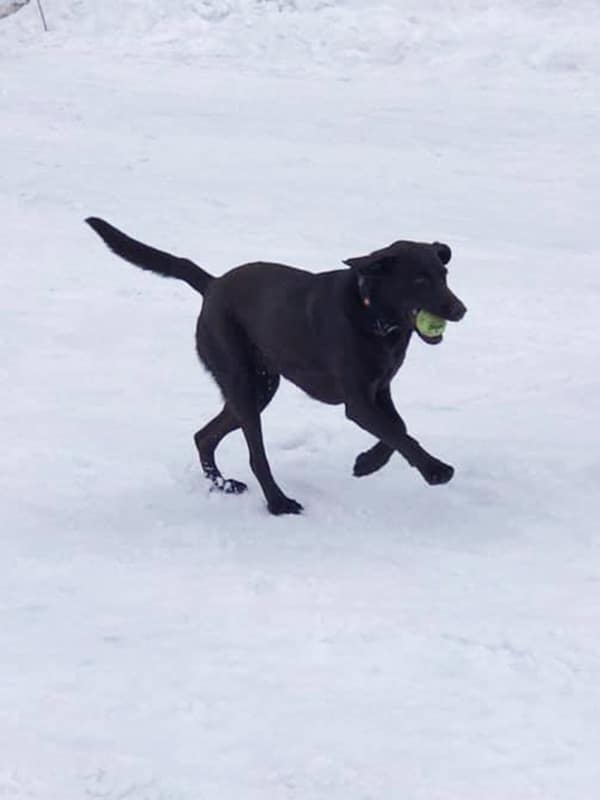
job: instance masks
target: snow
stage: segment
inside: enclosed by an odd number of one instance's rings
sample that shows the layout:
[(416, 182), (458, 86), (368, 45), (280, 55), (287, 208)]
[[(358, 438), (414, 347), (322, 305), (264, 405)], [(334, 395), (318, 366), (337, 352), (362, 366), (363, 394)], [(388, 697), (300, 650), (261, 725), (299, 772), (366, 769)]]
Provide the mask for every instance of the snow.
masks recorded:
[(3, 2), (0, 2), (0, 19), (1, 19), (15, 13), (23, 8), (23, 6), (30, 2), (27, 0), (3, 0)]
[[(293, 71), (356, 65), (402, 65), (402, 78), (409, 72), (433, 66), (445, 70), (516, 68), (526, 66), (534, 70), (554, 73), (597, 71), (600, 61), (597, 44), (600, 9), (597, 0), (466, 0), (310, 0), (180, 0), (176, 3), (160, 0), (42, 0), (51, 31), (50, 46), (79, 51), (101, 47), (123, 54), (142, 51), (179, 61), (191, 60), (196, 67), (207, 60), (242, 63), (246, 69)], [(13, 17), (4, 36), (5, 46), (20, 51), (23, 43), (39, 42), (41, 22), (34, 2), (26, 11)]]
[[(0, 23), (1, 176), (0, 375), (2, 379), (0, 481), (0, 796), (12, 800), (196, 800), (200, 798), (259, 800), (456, 800), (592, 800), (600, 780), (600, 636), (598, 336), (594, 323), (600, 291), (597, 227), (600, 175), (596, 3), (426, 3), (270, 2), (96, 2), (43, 2), (52, 32), (43, 37), (34, 3)], [(218, 451), (224, 472), (251, 485), (242, 498), (210, 495), (199, 472), (191, 435), (220, 408), (218, 392), (195, 358), (192, 333), (200, 299), (186, 286), (145, 274), (110, 255), (81, 221), (89, 214), (101, 215), (145, 241), (195, 259), (217, 275), (245, 259), (279, 259), (318, 271), (400, 238), (447, 241), (452, 247), (451, 285), (470, 310), (435, 349), (414, 341), (393, 392), (414, 436), (458, 471), (448, 487), (429, 487), (397, 457), (375, 477), (352, 479), (352, 460), (370, 441), (336, 409), (315, 403), (287, 383), (264, 414), (267, 448), (282, 489), (306, 505), (302, 518), (270, 518), (252, 474), (241, 437), (234, 433)]]

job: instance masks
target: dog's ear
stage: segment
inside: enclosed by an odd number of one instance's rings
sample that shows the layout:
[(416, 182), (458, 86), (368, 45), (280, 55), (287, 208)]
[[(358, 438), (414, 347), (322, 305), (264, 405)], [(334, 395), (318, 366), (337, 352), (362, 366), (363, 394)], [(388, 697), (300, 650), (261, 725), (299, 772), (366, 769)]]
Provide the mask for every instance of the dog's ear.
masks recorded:
[(383, 256), (379, 253), (374, 253), (370, 255), (346, 259), (342, 262), (349, 266), (354, 270), (363, 274), (369, 274), (373, 275), (377, 273), (382, 272), (385, 268), (393, 259)]
[(370, 260), (370, 256), (363, 256), (359, 257), (355, 257), (343, 260), (343, 263), (355, 270), (362, 270), (368, 267)]
[(450, 261), (452, 254), (450, 247), (446, 243), (434, 242), (433, 246), (435, 249), (438, 256), (444, 265)]

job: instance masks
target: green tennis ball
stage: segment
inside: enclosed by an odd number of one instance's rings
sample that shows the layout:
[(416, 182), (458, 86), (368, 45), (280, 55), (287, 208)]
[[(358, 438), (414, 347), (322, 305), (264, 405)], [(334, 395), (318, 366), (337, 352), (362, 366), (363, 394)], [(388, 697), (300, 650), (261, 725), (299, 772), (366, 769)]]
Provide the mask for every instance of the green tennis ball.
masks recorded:
[(415, 320), (415, 324), (418, 331), (426, 338), (433, 338), (443, 335), (446, 325), (446, 321), (438, 316), (423, 310), (418, 312)]

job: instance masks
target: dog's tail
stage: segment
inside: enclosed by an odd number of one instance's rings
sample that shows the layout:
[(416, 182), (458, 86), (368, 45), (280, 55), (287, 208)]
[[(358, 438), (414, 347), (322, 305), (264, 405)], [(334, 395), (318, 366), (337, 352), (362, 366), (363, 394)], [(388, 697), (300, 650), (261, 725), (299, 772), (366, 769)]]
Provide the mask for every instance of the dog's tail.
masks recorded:
[(190, 260), (177, 257), (144, 244), (131, 238), (102, 219), (94, 217), (90, 217), (85, 220), (103, 240), (111, 250), (124, 259), (139, 267), (159, 274), (163, 276), (177, 278), (186, 282), (200, 293), (204, 294), (209, 284), (215, 278)]

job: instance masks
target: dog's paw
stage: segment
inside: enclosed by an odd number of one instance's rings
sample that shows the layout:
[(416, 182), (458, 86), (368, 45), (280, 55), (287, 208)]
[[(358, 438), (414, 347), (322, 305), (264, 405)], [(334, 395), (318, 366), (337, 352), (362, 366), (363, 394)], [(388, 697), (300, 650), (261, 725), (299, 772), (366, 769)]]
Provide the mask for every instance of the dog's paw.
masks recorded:
[(217, 491), (226, 494), (241, 494), (247, 490), (247, 485), (243, 482), (232, 479), (225, 479), (219, 475), (218, 477), (211, 477), (211, 486), (210, 491)]
[(232, 479), (225, 479), (223, 486), (223, 492), (227, 494), (240, 494), (247, 491), (247, 485), (243, 482)]
[(417, 467), (426, 482), (430, 485), (441, 485), (449, 482), (452, 478), (454, 474), (454, 468), (450, 465), (444, 463), (433, 457), (432, 456), (426, 463)]
[(385, 445), (378, 443), (370, 449), (359, 454), (356, 458), (353, 469), (353, 475), (357, 477), (365, 476), (373, 473), (382, 468), (389, 460), (393, 451)]
[(366, 451), (359, 454), (356, 458), (353, 469), (353, 475), (356, 477), (362, 477), (371, 474), (379, 469), (382, 465), (379, 460), (374, 457), (371, 451)]
[(296, 501), (283, 495), (269, 502), (268, 507), (269, 512), (274, 515), (293, 514), (298, 514), (302, 513), (303, 509), (302, 505)]

